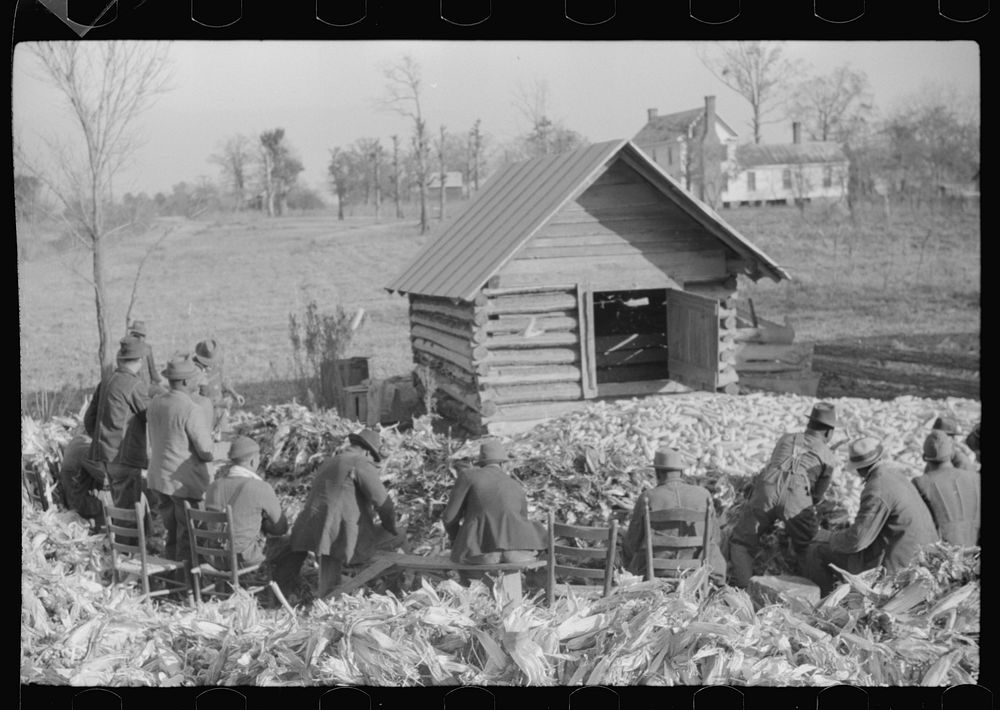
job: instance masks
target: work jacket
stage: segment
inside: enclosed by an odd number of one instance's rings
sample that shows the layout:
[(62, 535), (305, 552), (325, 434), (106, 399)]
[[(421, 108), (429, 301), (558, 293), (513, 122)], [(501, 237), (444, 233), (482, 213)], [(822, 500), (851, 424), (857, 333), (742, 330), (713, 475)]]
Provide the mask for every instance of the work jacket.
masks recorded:
[(527, 498), (521, 485), (495, 465), (490, 464), (480, 468), (471, 468), (460, 471), (443, 515), (443, 523), (451, 541), (451, 561), (458, 563), (470, 563), (475, 557), (492, 552), (540, 550), (547, 546), (542, 528), (528, 519)]
[[(648, 499), (651, 511), (678, 509), (687, 509), (701, 512), (708, 511), (708, 546), (704, 553), (704, 558), (715, 573), (725, 579), (727, 566), (720, 549), (721, 533), (710, 493), (703, 487), (682, 482), (680, 472), (669, 472), (664, 483), (642, 493), (635, 505), (623, 543), (623, 561), (630, 572), (642, 576), (646, 571), (644, 531), (644, 501)], [(654, 553), (657, 558), (691, 559), (702, 552), (696, 549), (681, 549), (673, 551), (664, 550)], [(679, 536), (695, 536), (701, 534), (703, 523), (695, 525), (682, 523), (675, 532), (670, 532)]]
[(891, 574), (908, 564), (921, 546), (938, 541), (939, 537), (930, 511), (906, 473), (893, 463), (883, 462), (872, 467), (862, 490), (859, 510), (854, 522), (849, 528), (832, 534), (828, 545), (835, 552), (860, 555), (860, 569), (850, 570), (855, 572), (883, 565)]
[(297, 517), (290, 538), (291, 549), (295, 551), (312, 551), (318, 555), (328, 555), (347, 565), (358, 554), (359, 558), (366, 556), (373, 548), (377, 539), (376, 525), (373, 520), (373, 507), (380, 508), (389, 496), (379, 478), (379, 471), (367, 452), (361, 446), (351, 445), (343, 452), (325, 461), (316, 473), (303, 508)]
[(930, 511), (942, 540), (949, 543), (964, 546), (974, 546), (978, 544), (981, 518), (981, 478), (973, 472), (946, 465), (913, 479), (913, 482)]
[[(127, 427), (134, 416), (146, 409), (149, 403), (145, 387), (138, 375), (129, 371), (123, 366), (119, 366), (117, 370), (99, 384), (84, 416), (84, 425), (87, 432), (92, 438), (88, 461), (100, 464), (118, 463), (119, 452)], [(90, 465), (88, 471), (94, 472)]]
[(149, 488), (167, 495), (201, 500), (211, 481), (213, 473), (209, 463), (214, 460), (213, 444), (210, 430), (204, 414), (185, 392), (173, 389), (165, 394), (155, 397), (149, 406), (147, 414), (147, 426), (150, 450), (150, 458), (147, 476)]
[(265, 535), (282, 535), (287, 532), (288, 524), (278, 499), (272, 487), (254, 472), (242, 466), (232, 465), (226, 470), (225, 475), (219, 475), (209, 486), (205, 496), (206, 508), (223, 512), (227, 506), (232, 506), (234, 548), (245, 564), (255, 564), (264, 560)]

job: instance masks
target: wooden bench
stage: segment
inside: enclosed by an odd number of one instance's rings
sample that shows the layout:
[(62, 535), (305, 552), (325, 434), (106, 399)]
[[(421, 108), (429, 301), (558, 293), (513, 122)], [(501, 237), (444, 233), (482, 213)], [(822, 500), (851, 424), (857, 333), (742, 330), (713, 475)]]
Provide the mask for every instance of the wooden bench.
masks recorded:
[(386, 574), (397, 571), (406, 570), (435, 572), (456, 571), (501, 572), (499, 581), (504, 602), (520, 600), (522, 596), (521, 571), (543, 568), (547, 564), (545, 560), (539, 559), (516, 563), (502, 563), (487, 565), (472, 565), (455, 563), (445, 556), (426, 556), (386, 552), (376, 552), (373, 556), (370, 564), (350, 580), (334, 589), (331, 594), (349, 593)]

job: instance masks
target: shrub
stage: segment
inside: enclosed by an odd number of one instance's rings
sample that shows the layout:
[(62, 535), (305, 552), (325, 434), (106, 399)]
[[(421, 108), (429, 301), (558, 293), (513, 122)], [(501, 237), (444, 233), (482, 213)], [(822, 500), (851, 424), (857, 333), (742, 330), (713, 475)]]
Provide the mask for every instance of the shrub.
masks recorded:
[[(314, 410), (317, 406), (334, 407), (340, 401), (343, 385), (337, 372), (332, 366), (333, 362), (343, 359), (353, 335), (350, 317), (339, 304), (332, 314), (320, 312), (316, 300), (311, 300), (300, 317), (293, 313), (289, 313), (289, 335), (292, 347), (296, 382), (299, 394)], [(330, 363), (326, 367), (332, 369), (335, 376), (326, 378), (328, 386), (324, 387), (324, 363)]]

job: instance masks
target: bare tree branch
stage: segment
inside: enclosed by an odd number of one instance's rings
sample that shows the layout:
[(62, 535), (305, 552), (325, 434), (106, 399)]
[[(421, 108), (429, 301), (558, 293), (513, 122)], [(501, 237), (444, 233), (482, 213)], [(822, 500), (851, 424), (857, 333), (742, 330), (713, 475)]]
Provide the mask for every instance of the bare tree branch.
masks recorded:
[(168, 235), (174, 231), (175, 227), (172, 226), (164, 230), (163, 234), (148, 248), (137, 267), (135, 277), (131, 291), (125, 318), (126, 323), (125, 327), (128, 328), (132, 320), (131, 315), (136, 300), (138, 287), (140, 282), (143, 269), (148, 259), (164, 241)]

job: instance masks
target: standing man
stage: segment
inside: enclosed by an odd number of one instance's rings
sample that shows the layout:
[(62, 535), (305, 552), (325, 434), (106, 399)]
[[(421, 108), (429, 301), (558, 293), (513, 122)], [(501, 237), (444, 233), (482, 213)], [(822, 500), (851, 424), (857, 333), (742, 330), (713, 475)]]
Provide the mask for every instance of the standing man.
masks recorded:
[(340, 584), (342, 567), (350, 563), (356, 552), (364, 552), (375, 546), (376, 530), (372, 517), (372, 510), (378, 514), (383, 528), (392, 535), (397, 534), (393, 501), (381, 483), (378, 465), (382, 459), (380, 436), (374, 431), (366, 429), (348, 435), (349, 445), (344, 451), (325, 461), (317, 471), (304, 506), (296, 519), (289, 541), (289, 550), (275, 560), (275, 577), (284, 595), (297, 597), (302, 563), (310, 551), (314, 552), (320, 567), (318, 596), (325, 597)]
[[(130, 463), (139, 455), (136, 447), (141, 447), (143, 459), (145, 455), (145, 438), (142, 420), (133, 425), (133, 421), (144, 414), (148, 404), (147, 389), (138, 374), (142, 365), (145, 351), (140, 340), (128, 336), (122, 340), (117, 357), (117, 369), (99, 385), (84, 415), (84, 426), (92, 441), (88, 456), (83, 460), (83, 468), (94, 480), (97, 487), (110, 491), (113, 506), (131, 508), (139, 499), (141, 484), (141, 469), (123, 463), (123, 458)], [(126, 441), (126, 431), (131, 434)]]
[(914, 478), (913, 482), (930, 511), (941, 539), (946, 542), (965, 547), (979, 545), (981, 517), (981, 477), (966, 469), (957, 468), (954, 464), (953, 441), (943, 430), (933, 430), (924, 442), (924, 460), (928, 463), (924, 475)]
[[(657, 481), (657, 486), (640, 494), (635, 506), (623, 544), (623, 561), (630, 572), (637, 575), (645, 574), (646, 560), (644, 554), (639, 554), (644, 548), (644, 503), (648, 499), (650, 511), (681, 509), (708, 512), (708, 546), (704, 553), (704, 558), (711, 567), (713, 576), (721, 582), (725, 582), (727, 565), (719, 546), (721, 535), (711, 495), (705, 488), (682, 481), (683, 473), (688, 467), (682, 454), (671, 448), (663, 448), (655, 453), (653, 464)], [(697, 552), (693, 549), (656, 552), (657, 557), (672, 557), (676, 559), (692, 559)], [(679, 523), (672, 525), (677, 529), (668, 531), (682, 537), (696, 535), (694, 525), (689, 523)]]
[(138, 374), (149, 391), (149, 395), (159, 394), (166, 391), (164, 380), (156, 367), (151, 345), (146, 341), (147, 327), (144, 321), (136, 320), (129, 326), (128, 336), (138, 339), (144, 347), (143, 364)]
[(951, 465), (955, 468), (976, 471), (977, 467), (966, 453), (961, 450), (957, 439), (959, 432), (957, 423), (954, 417), (945, 415), (937, 418), (932, 427), (932, 431), (940, 431), (947, 435), (952, 441), (952, 450)]
[(214, 410), (211, 426), (213, 430), (224, 429), (228, 422), (228, 413), (234, 402), (240, 407), (244, 404), (245, 398), (235, 390), (225, 375), (224, 368), (224, 358), (221, 346), (215, 339), (209, 339), (200, 342), (196, 345), (194, 357), (195, 362), (203, 371), (205, 376), (199, 389), (200, 394), (207, 397), (211, 400)]
[(185, 560), (189, 557), (188, 538), (183, 505), (185, 501), (195, 507), (202, 498), (213, 477), (209, 464), (215, 458), (209, 425), (189, 394), (197, 385), (200, 372), (188, 354), (182, 354), (171, 359), (163, 373), (170, 386), (169, 392), (152, 399), (147, 415), (150, 456), (148, 475), (148, 487), (157, 501), (157, 506), (166, 531), (164, 554), (168, 559)]
[(808, 544), (814, 530), (801, 522), (811, 517), (811, 508), (820, 502), (831, 481), (836, 460), (828, 445), (837, 422), (834, 405), (819, 401), (810, 413), (804, 433), (787, 433), (780, 438), (766, 467), (754, 478), (749, 499), (745, 502), (729, 539), (729, 562), (735, 586), (746, 588), (753, 573), (753, 563), (760, 546), (760, 536), (769, 531), (778, 519), (784, 521), (795, 553), (801, 556)]
[[(443, 514), (443, 523), (452, 548), (450, 558), (453, 562), (470, 565), (526, 562), (535, 559), (538, 551), (546, 548), (546, 536), (538, 525), (528, 520), (527, 499), (523, 487), (504, 470), (511, 459), (500, 442), (491, 440), (482, 444), (477, 467), (460, 471)], [(462, 574), (463, 578), (478, 578), (481, 574)]]
[(231, 443), (229, 450), (229, 466), (221, 469), (213, 482), (209, 485), (205, 498), (207, 509), (224, 511), (228, 505), (232, 507), (234, 544), (238, 557), (238, 563), (241, 567), (263, 563), (266, 558), (267, 536), (281, 536), (287, 532), (288, 523), (274, 490), (257, 472), (260, 462), (260, 446), (250, 437), (240, 436)]
[(818, 584), (824, 596), (833, 590), (832, 572), (828, 566), (831, 562), (854, 575), (881, 565), (891, 574), (907, 565), (921, 546), (935, 542), (939, 539), (931, 514), (915, 487), (900, 467), (884, 459), (882, 445), (876, 438), (867, 437), (856, 440), (850, 444), (848, 469), (854, 469), (864, 480), (859, 510), (852, 525), (843, 531), (818, 530), (808, 554), (805, 575)]

